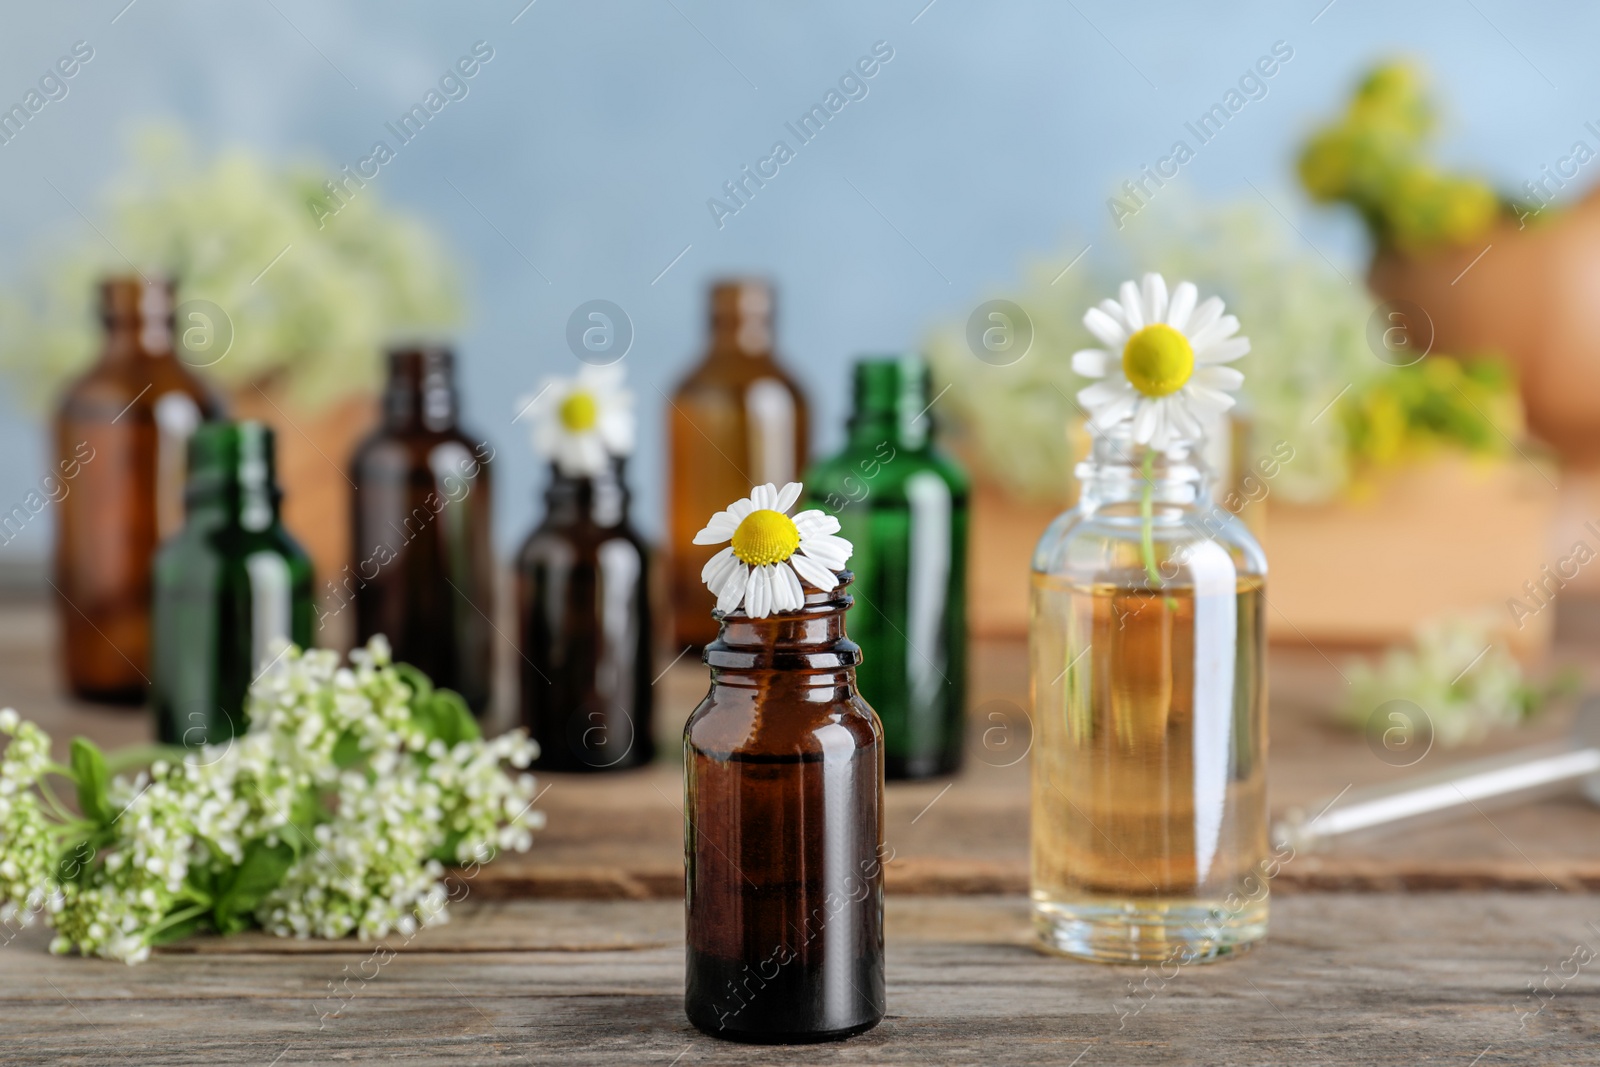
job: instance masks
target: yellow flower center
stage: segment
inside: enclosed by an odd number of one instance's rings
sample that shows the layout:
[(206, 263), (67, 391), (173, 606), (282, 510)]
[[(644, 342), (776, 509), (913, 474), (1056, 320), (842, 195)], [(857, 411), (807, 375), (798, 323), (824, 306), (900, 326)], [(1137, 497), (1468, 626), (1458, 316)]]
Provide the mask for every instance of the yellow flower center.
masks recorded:
[(1177, 392), (1192, 377), (1195, 362), (1193, 349), (1183, 333), (1165, 324), (1153, 324), (1136, 331), (1126, 344), (1122, 357), (1123, 371), (1130, 383), (1145, 396), (1160, 397)]
[(791, 519), (778, 511), (763, 509), (751, 512), (740, 522), (731, 539), (733, 552), (740, 561), (751, 566), (761, 566), (788, 560), (799, 546), (800, 538), (798, 529)]
[(586, 432), (594, 428), (598, 420), (598, 405), (595, 399), (589, 392), (575, 391), (567, 396), (562, 402), (559, 409), (559, 417), (562, 424), (569, 432), (576, 433)]

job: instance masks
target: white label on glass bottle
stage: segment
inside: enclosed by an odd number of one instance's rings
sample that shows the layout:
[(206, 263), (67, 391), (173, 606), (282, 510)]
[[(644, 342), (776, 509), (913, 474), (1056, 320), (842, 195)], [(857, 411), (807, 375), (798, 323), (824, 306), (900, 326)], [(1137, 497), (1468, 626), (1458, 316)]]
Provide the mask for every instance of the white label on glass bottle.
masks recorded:
[(202, 419), (199, 409), (192, 397), (180, 392), (169, 392), (159, 397), (152, 408), (157, 431), (155, 505), (158, 538), (162, 540), (177, 532), (183, 524), (185, 511), (184, 494), (187, 466), (187, 443)]
[(1234, 676), (1237, 653), (1237, 573), (1232, 558), (1216, 541), (1206, 540), (1196, 545), (1187, 562), (1194, 583), (1193, 698), (1193, 773), (1196, 882), (1204, 883), (1218, 850), (1227, 796), (1227, 786), (1232, 764), (1231, 749), (1235, 695)]
[(252, 677), (260, 673), (291, 639), (291, 614), (292, 610), (288, 564), (280, 555), (270, 552), (255, 552), (246, 557), (245, 562), (251, 592), (251, 651)]
[(907, 479), (905, 489), (909, 504), (907, 648), (906, 670), (911, 692), (910, 713), (913, 736), (928, 736), (920, 730), (925, 725), (937, 728), (936, 724), (925, 724), (915, 721), (937, 707), (938, 688), (945, 683), (945, 648), (942, 640), (951, 567), (951, 493), (945, 481), (932, 471), (920, 471)]
[(752, 383), (745, 394), (746, 415), (750, 461), (749, 474), (754, 485), (772, 483), (780, 488), (797, 477), (795, 448), (796, 416), (794, 399), (786, 385), (777, 379), (763, 378)]

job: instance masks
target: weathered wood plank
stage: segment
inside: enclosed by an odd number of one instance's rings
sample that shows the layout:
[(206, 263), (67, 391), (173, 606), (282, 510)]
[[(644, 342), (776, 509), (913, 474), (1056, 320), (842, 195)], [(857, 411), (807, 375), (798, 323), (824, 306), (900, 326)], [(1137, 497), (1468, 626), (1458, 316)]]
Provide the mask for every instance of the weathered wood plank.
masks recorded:
[(1558, 974), (1578, 943), (1600, 950), (1600, 898), (1581, 894), (1300, 895), (1275, 902), (1272, 939), (1241, 960), (1168, 972), (1081, 964), (1039, 955), (1028, 948), (1027, 901), (1017, 897), (897, 898), (888, 907), (890, 1017), (878, 1029), (843, 1045), (760, 1050), (717, 1042), (692, 1030), (682, 1016), (681, 910), (669, 902), (467, 904), (453, 921), (363, 974), (360, 956), (255, 938), (229, 942), (227, 952), (164, 952), (140, 967), (44, 955), (34, 933), (0, 951), (0, 1014), (5, 1062), (251, 1063), (508, 1061), (614, 1065), (618, 1063), (997, 1064), (1148, 1064), (1585, 1064), (1596, 1062), (1597, 963), (1567, 969), (1535, 1016), (1527, 984)]

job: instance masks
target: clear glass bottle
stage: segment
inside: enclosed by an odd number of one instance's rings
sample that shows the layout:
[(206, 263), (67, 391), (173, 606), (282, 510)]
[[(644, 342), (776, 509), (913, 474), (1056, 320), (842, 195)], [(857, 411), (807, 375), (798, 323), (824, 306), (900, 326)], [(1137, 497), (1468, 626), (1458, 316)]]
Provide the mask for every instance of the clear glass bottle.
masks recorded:
[(170, 280), (119, 275), (100, 282), (99, 311), (106, 335), (98, 363), (66, 390), (55, 420), (55, 442), (61, 471), (73, 471), (68, 492), (58, 503), (54, 573), (62, 631), (61, 654), (68, 687), (81, 699), (136, 705), (144, 703), (149, 683), (151, 560), (159, 543), (183, 526), (186, 441), (199, 423), (223, 417), (222, 402), (173, 353), (174, 290)]
[(312, 571), (309, 557), (280, 524), (281, 493), (276, 484), (272, 430), (259, 422), (208, 423), (197, 430), (188, 444), (187, 518), (181, 531), (161, 546), (153, 565), (152, 704), (161, 741), (193, 747), (226, 741), (245, 727), (243, 712), (248, 687), (286, 641), (310, 648), (312, 635)]
[(518, 609), (521, 638), (521, 720), (540, 747), (536, 768), (576, 772), (622, 770), (646, 765), (654, 758), (652, 642), (656, 639), (650, 591), (654, 581), (652, 552), (628, 520), (629, 495), (623, 479), (624, 461), (614, 458), (604, 472), (594, 477), (568, 477), (552, 464), (544, 519), (526, 540), (518, 556)]
[(693, 1025), (715, 1037), (757, 1043), (801, 1043), (845, 1038), (876, 1026), (885, 1012), (883, 901), (882, 731), (876, 715), (856, 690), (854, 672), (861, 651), (845, 634), (844, 613), (852, 602), (842, 587), (828, 594), (807, 587), (804, 608), (754, 620), (740, 610), (720, 618), (720, 635), (702, 654), (711, 671), (711, 690), (684, 727), (687, 956), (686, 1012)]
[(489, 707), (492, 679), (494, 562), (491, 545), (490, 447), (459, 428), (453, 354), (442, 346), (413, 346), (391, 350), (382, 425), (359, 446), (352, 460), (352, 558), (344, 573), (328, 584), (334, 605), (354, 600), (358, 645), (379, 633), (389, 638), (395, 661), (411, 664), (426, 673), (436, 686), (457, 691), (479, 718)]
[(773, 340), (773, 295), (769, 284), (755, 278), (719, 281), (710, 291), (710, 351), (673, 394), (669, 414), (670, 476), (668, 509), (670, 602), (674, 607), (673, 625), (677, 649), (706, 644), (718, 634), (714, 621), (699, 606), (708, 603), (700, 572), (717, 549), (692, 543), (706, 516), (748, 493), (751, 486), (770, 482), (779, 486), (798, 480), (807, 462), (808, 423), (806, 402), (796, 382), (775, 360)]
[(930, 431), (928, 374), (925, 362), (913, 356), (861, 359), (854, 368), (854, 409), (844, 450), (807, 474), (807, 492), (817, 505), (840, 519), (840, 535), (852, 543), (853, 594), (867, 609), (856, 613), (850, 630), (863, 655), (856, 677), (883, 722), (887, 779), (925, 778), (955, 772), (962, 758), (966, 677), (966, 563), (968, 478), (957, 464), (934, 447)]
[(1204, 466), (1185, 443), (1160, 452), (1134, 443), (1128, 421), (1096, 436), (1091, 457), (1077, 468), (1083, 489), (1078, 504), (1047, 528), (1033, 557), (1030, 683), (1034, 713), (1032, 760), (1032, 899), (1037, 938), (1044, 949), (1100, 961), (1202, 961), (1238, 953), (1266, 935), (1268, 907), (1263, 866), (1267, 859), (1264, 553), (1240, 520), (1210, 498)]

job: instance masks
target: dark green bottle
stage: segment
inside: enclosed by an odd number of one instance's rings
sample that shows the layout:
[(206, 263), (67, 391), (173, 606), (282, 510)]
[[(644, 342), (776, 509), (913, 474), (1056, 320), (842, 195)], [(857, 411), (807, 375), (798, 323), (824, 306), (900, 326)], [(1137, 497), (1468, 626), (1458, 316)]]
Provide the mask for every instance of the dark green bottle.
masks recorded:
[(204, 423), (189, 441), (185, 526), (158, 549), (153, 568), (152, 704), (162, 742), (192, 746), (222, 742), (244, 730), (243, 708), (249, 685), (286, 639), (304, 648), (310, 644), (313, 620), (312, 575), (310, 559), (280, 524), (272, 431), (258, 421)]
[(884, 728), (886, 778), (915, 779), (952, 773), (961, 764), (966, 680), (966, 554), (969, 484), (963, 469), (931, 445), (927, 367), (918, 357), (863, 358), (855, 364), (854, 407), (844, 451), (812, 468), (805, 482), (814, 503), (840, 519), (840, 534), (855, 546), (849, 565), (855, 576), (851, 636), (863, 650), (857, 677), (860, 691), (877, 711)]

